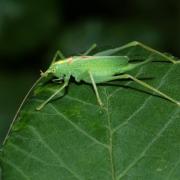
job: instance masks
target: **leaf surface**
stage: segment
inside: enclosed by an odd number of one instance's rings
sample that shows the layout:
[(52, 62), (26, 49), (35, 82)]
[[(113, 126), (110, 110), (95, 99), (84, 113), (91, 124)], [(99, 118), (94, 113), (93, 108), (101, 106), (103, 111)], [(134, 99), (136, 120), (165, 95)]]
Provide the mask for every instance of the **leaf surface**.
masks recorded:
[[(35, 108), (59, 88), (60, 84), (50, 83), (36, 88), (34, 95), (30, 97), (21, 111), (19, 116), (11, 131), (10, 135), (2, 149), (1, 154), (1, 158), (2, 176), (3, 180), (55, 180), (59, 179), (68, 180), (133, 180), (145, 179), (152, 180), (178, 180), (180, 175), (180, 133), (179, 129), (180, 125), (180, 108), (176, 105), (129, 80), (120, 80), (98, 85), (100, 95), (104, 104), (103, 108), (99, 107), (91, 85), (83, 83), (70, 83), (64, 96), (60, 96), (48, 104), (45, 108), (40, 111), (36, 111)], [(174, 98), (180, 101), (180, 65), (164, 62), (153, 62), (143, 66), (138, 69), (130, 73)], [(133, 47), (124, 50), (107, 51), (101, 52), (101, 55), (127, 55), (132, 60), (139, 58), (144, 61), (153, 54), (139, 47)], [(153, 55), (154, 60), (164, 60), (158, 55)]]

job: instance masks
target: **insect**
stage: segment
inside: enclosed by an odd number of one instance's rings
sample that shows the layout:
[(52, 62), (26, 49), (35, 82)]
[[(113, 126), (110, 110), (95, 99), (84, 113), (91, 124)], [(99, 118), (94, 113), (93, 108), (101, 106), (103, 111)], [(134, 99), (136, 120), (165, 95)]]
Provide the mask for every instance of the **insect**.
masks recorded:
[[(60, 92), (66, 87), (67, 87), (71, 76), (74, 77), (76, 82), (84, 81), (84, 82), (92, 84), (95, 94), (97, 98), (97, 101), (100, 106), (103, 106), (103, 104), (98, 91), (97, 84), (119, 79), (130, 79), (156, 93), (174, 103), (180, 106), (180, 102), (172, 98), (166, 94), (153, 87), (146, 83), (127, 73), (130, 71), (151, 61), (151, 57), (145, 61), (140, 62), (136, 63), (130, 63), (128, 56), (100, 56), (102, 55), (87, 56), (87, 54), (95, 47), (93, 46), (86, 52), (81, 56), (75, 56), (63, 59), (64, 60), (53, 61), (47, 71), (41, 74), (42, 77), (46, 77), (50, 74), (57, 78), (57, 80), (63, 80), (64, 84), (53, 94), (38, 107), (35, 109), (40, 110), (51, 100)], [(152, 52), (160, 55), (164, 57), (169, 61), (173, 63), (180, 63), (177, 61), (175, 61), (161, 53), (142, 44), (137, 42), (133, 42), (120, 48), (123, 49), (132, 46), (139, 45), (143, 48), (147, 49)], [(63, 55), (58, 55), (61, 56)]]
[[(103, 104), (99, 95), (97, 86), (96, 84), (109, 81), (120, 79), (130, 79), (147, 88), (179, 106), (180, 106), (180, 102), (172, 98), (166, 94), (153, 87), (146, 83), (127, 73), (128, 72), (151, 61), (151, 59), (147, 59), (146, 61), (134, 64), (129, 62), (129, 58), (126, 56), (110, 56), (113, 54), (124, 49), (132, 47), (139, 47), (153, 54), (156, 54), (164, 58), (164, 60), (168, 61), (174, 64), (179, 64), (180, 62), (173, 59), (173, 58), (155, 50), (139, 42), (134, 41), (115, 49), (111, 49), (103, 52), (104, 53), (98, 53), (92, 56), (87, 56), (96, 46), (94, 45), (89, 49), (81, 56), (76, 56), (68, 58), (64, 58), (64, 57), (60, 51), (57, 51), (50, 66), (46, 72), (42, 72), (40, 78), (35, 82), (26, 95), (16, 113), (5, 138), (3, 144), (5, 143), (11, 129), (23, 105), (31, 92), (36, 85), (44, 78), (46, 79), (49, 74), (56, 77), (58, 81), (59, 80), (64, 80), (64, 84), (51, 96), (35, 109), (40, 110), (60, 92), (68, 85), (71, 76), (73, 76), (77, 82), (82, 81), (92, 84), (94, 89), (97, 100), (100, 106), (104, 105)], [(63, 60), (55, 61), (58, 57)]]

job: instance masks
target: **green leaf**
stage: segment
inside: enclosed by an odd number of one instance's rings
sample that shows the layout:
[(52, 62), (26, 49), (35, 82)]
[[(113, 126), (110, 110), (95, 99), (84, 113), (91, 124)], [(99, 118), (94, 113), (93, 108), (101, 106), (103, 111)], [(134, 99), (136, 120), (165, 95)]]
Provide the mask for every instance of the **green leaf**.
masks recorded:
[[(4, 180), (43, 180), (55, 180), (59, 179), (68, 180), (94, 180), (98, 179), (109, 180), (137, 180), (141, 179), (154, 180), (178, 180), (180, 175), (180, 133), (179, 129), (180, 125), (180, 108), (176, 105), (129, 80), (121, 80), (97, 85), (104, 105), (103, 109), (97, 103), (96, 98), (91, 85), (83, 83), (78, 84), (71, 82), (64, 96), (60, 96), (48, 104), (40, 112), (34, 109), (60, 87), (57, 83), (48, 83), (35, 89), (34, 95), (29, 98), (26, 104), (21, 111), (19, 116), (11, 131), (10, 135), (3, 147), (1, 153), (1, 158), (2, 176)], [(143, 80), (147, 83), (161, 90), (175, 99), (179, 100), (180, 94), (180, 65), (164, 62), (152, 62), (130, 73)], [(118, 50), (112, 51), (108, 51), (109, 55), (128, 55), (132, 60), (138, 57), (143, 60), (147, 59), (152, 54), (139, 47), (133, 47), (123, 51)], [(153, 55), (155, 61), (163, 60), (159, 55)], [(107, 50), (100, 54), (107, 54)]]

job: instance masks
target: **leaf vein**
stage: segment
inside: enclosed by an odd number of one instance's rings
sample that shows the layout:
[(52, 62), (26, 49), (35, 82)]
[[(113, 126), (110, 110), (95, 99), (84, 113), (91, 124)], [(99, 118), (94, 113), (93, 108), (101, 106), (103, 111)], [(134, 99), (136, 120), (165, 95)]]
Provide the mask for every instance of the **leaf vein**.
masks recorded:
[(135, 166), (138, 162), (138, 161), (144, 157), (146, 153), (152, 146), (161, 136), (164, 132), (169, 126), (175, 118), (176, 114), (179, 113), (180, 109), (178, 109), (180, 108), (176, 109), (174, 113), (173, 112), (171, 117), (160, 130), (152, 140), (144, 149), (139, 155), (139, 156), (134, 159), (133, 162), (128, 165), (122, 173), (117, 176), (117, 180), (119, 180), (124, 177), (131, 168)]
[(53, 107), (55, 106), (51, 104), (51, 106), (57, 113), (59, 115), (70, 124), (78, 131), (90, 139), (97, 144), (98, 144), (105, 148), (108, 148), (108, 145), (101, 142), (94, 137), (89, 134), (74, 123), (66, 116), (62, 113), (59, 111), (58, 111), (56, 107)]
[(22, 170), (22, 169), (15, 164), (13, 162), (6, 159), (6, 161), (2, 159), (1, 160), (3, 161), (8, 164), (8, 165), (12, 167), (18, 172), (19, 172), (20, 175), (27, 180), (31, 180), (30, 179)]
[[(90, 103), (85, 101), (71, 96), (67, 94), (63, 97), (74, 101), (76, 101), (85, 105), (96, 107), (96, 108), (99, 107), (98, 105)], [(54, 89), (53, 91), (52, 88), (47, 88), (48, 90), (54, 93)]]
[(73, 96), (66, 95), (65, 98), (67, 98), (81, 103), (85, 105), (92, 106), (96, 108), (100, 108), (99, 105), (94, 105), (96, 104), (89, 103), (80, 99), (72, 97)]
[[(18, 146), (12, 143), (9, 143), (8, 145), (15, 149), (17, 150), (15, 151), (19, 151), (24, 154), (28, 157), (37, 161), (41, 163), (43, 163), (49, 166), (52, 166), (50, 165), (52, 164), (50, 164), (36, 156), (32, 155), (31, 153), (26, 151)], [(52, 165), (53, 166), (58, 166), (56, 165)]]
[(42, 137), (38, 131), (32, 126), (28, 125), (27, 127), (29, 127), (29, 128), (36, 136), (37, 138), (38, 136), (39, 141), (43, 144), (46, 149), (50, 151), (48, 152), (52, 152), (50, 153), (53, 154), (60, 163), (60, 166), (67, 170), (67, 171), (73, 175), (76, 179), (81, 180), (82, 180), (82, 178), (67, 166), (63, 161), (58, 155), (47, 143)]
[(167, 180), (169, 180), (171, 177), (173, 173), (180, 163), (180, 157), (178, 160), (170, 171), (168, 175), (167, 176)]
[(113, 156), (113, 134), (111, 124), (111, 122), (109, 110), (109, 101), (106, 89), (105, 90), (105, 94), (107, 103), (106, 107), (107, 119), (107, 124), (109, 132), (109, 150), (108, 148), (110, 161), (111, 168), (112, 180), (115, 180), (115, 168)]
[[(132, 115), (128, 117), (124, 122), (120, 124), (115, 128), (113, 129), (113, 133), (114, 133), (125, 125), (128, 124), (129, 121), (142, 110), (144, 109), (146, 105), (153, 96), (151, 95), (152, 96), (148, 96), (145, 100), (141, 105), (142, 106), (140, 106), (131, 114)], [(161, 80), (159, 84), (156, 88), (159, 89), (165, 82), (166, 78), (172, 70), (173, 69), (171, 65), (171, 69), (170, 67), (169, 69), (164, 75)]]

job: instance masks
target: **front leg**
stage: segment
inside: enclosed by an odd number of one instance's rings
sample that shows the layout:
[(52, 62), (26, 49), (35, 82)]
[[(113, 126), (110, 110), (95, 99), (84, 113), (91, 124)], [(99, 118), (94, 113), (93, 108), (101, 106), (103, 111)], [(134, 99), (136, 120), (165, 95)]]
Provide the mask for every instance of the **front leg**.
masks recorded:
[(63, 85), (53, 94), (46, 100), (40, 105), (35, 109), (39, 111), (40, 110), (50, 101), (59, 93), (68, 85), (69, 81), (69, 79), (65, 80)]

